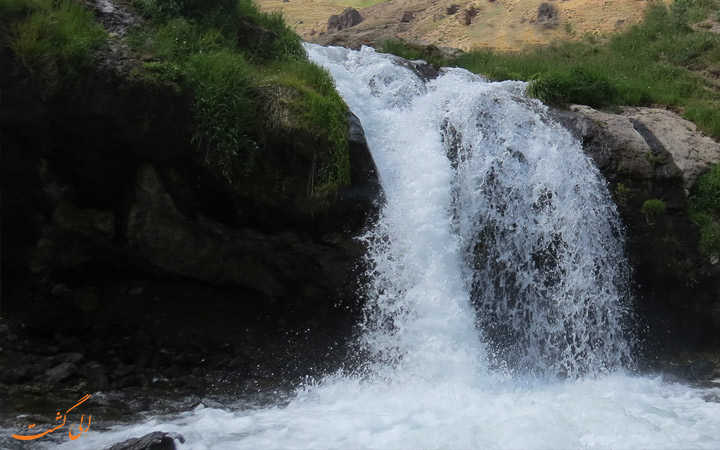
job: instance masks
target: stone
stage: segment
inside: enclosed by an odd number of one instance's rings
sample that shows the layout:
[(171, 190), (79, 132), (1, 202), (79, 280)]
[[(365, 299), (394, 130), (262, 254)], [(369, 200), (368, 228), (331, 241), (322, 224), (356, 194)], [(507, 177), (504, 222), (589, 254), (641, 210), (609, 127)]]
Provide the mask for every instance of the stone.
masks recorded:
[(559, 24), (559, 16), (557, 8), (553, 5), (546, 2), (542, 2), (538, 7), (537, 14), (536, 23), (542, 25), (546, 27), (553, 27)]
[(447, 7), (445, 11), (446, 15), (451, 15), (456, 14), (459, 10), (459, 5), (455, 4), (451, 4), (451, 5)]
[[(555, 120), (567, 127), (583, 145), (584, 151), (594, 162), (608, 183), (609, 192), (614, 198), (625, 229), (627, 256), (632, 269), (632, 281), (638, 314), (646, 320), (646, 341), (654, 344), (647, 352), (660, 351), (665, 346), (695, 345), (699, 342), (717, 342), (717, 331), (720, 327), (720, 300), (717, 295), (720, 288), (720, 270), (698, 252), (699, 228), (688, 216), (688, 196), (698, 175), (720, 162), (720, 144), (699, 133), (692, 124), (669, 111), (650, 108), (623, 108), (619, 114), (600, 112), (586, 106), (572, 105), (569, 111), (550, 110)], [(650, 221), (642, 211), (646, 200), (662, 200), (667, 209)], [(693, 299), (690, 307), (687, 298)]]
[(53, 383), (59, 383), (61, 382), (79, 375), (80, 374), (79, 370), (75, 364), (71, 362), (64, 362), (46, 371), (45, 374), (48, 380)]
[(473, 18), (477, 15), (478, 11), (473, 4), (469, 4), (462, 10), (458, 16), (458, 20), (461, 24), (465, 26), (469, 26), (472, 22)]
[(84, 358), (83, 354), (75, 352), (69, 352), (65, 353), (61, 353), (53, 357), (51, 361), (53, 365), (58, 365), (64, 363), (70, 362), (71, 363), (76, 364), (83, 360)]
[(139, 375), (133, 374), (124, 377), (118, 380), (118, 388), (121, 389), (132, 387), (143, 387), (143, 378)]
[(635, 107), (626, 107), (621, 114), (602, 113), (586, 106), (574, 105), (569, 109), (580, 113), (598, 124), (617, 139), (616, 148), (626, 152), (621, 158), (627, 163), (622, 166), (640, 178), (647, 178), (652, 171), (652, 164), (648, 161), (643, 161), (648, 153), (658, 153), (667, 152), (681, 173), (684, 190), (688, 193), (699, 175), (705, 172), (714, 164), (720, 162), (720, 143), (698, 132), (695, 125), (670, 111), (655, 108)]
[(359, 12), (354, 8), (348, 7), (340, 15), (333, 15), (328, 19), (327, 26), (328, 31), (338, 31), (355, 26), (363, 21), (363, 19)]
[(157, 431), (145, 435), (139, 438), (132, 438), (122, 442), (113, 445), (106, 450), (175, 450), (176, 448), (175, 439), (181, 443), (185, 443), (185, 438), (181, 435), (177, 433), (170, 433)]
[(107, 369), (102, 365), (94, 361), (91, 361), (81, 366), (80, 369), (81, 374), (86, 378), (93, 380), (98, 379), (104, 379), (107, 373)]
[(406, 23), (411, 22), (414, 18), (414, 12), (410, 11), (404, 11), (401, 16), (400, 21), (401, 22)]

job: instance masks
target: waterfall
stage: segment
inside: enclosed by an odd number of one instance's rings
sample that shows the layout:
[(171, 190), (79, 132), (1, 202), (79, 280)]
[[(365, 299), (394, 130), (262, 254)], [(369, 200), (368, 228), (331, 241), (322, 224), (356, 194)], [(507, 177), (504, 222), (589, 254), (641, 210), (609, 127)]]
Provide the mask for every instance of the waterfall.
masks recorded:
[(524, 96), (524, 82), (490, 83), (461, 69), (444, 69), (436, 79), (426, 80), (413, 66), (365, 47), (361, 52), (307, 45), (310, 57), (330, 71), (350, 108), (365, 125), (368, 142), (378, 166), (387, 201), (375, 228), (367, 235), (371, 281), (364, 344), (375, 360), (394, 363), (393, 371), (445, 377), (477, 372), (487, 365), (514, 373), (538, 376), (575, 376), (610, 371), (631, 360), (625, 329), (628, 315), (627, 271), (618, 216), (600, 175), (568, 132), (551, 121), (543, 104)]
[(628, 267), (623, 257), (622, 231), (604, 183), (573, 137), (549, 119), (545, 106), (524, 96), (524, 82), (491, 83), (465, 71), (445, 68), (436, 79), (426, 79), (411, 63), (365, 48), (360, 51), (305, 45), (311, 59), (329, 70), (351, 110), (361, 119), (387, 198), (378, 219), (365, 236), (369, 282), (363, 293), (368, 301), (356, 346), (363, 363), (298, 387), (293, 399), (265, 407), (233, 411), (200, 405), (192, 411), (88, 435), (60, 446), (69, 449), (104, 449), (108, 444), (157, 430), (182, 433), (187, 442), (182, 449), (335, 448), (549, 448), (720, 448), (720, 403), (706, 402), (702, 396), (720, 397), (720, 389), (700, 390), (650, 377), (630, 376), (624, 369), (631, 361), (627, 326), (630, 319), (627, 292)]

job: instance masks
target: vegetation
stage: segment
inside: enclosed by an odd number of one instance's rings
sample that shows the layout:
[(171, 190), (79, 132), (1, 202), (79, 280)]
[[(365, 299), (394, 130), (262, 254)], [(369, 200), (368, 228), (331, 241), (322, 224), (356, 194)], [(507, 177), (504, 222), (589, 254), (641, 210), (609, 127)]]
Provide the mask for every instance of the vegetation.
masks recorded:
[(417, 60), (422, 59), (432, 64), (439, 66), (448, 66), (457, 64), (454, 60), (452, 61), (445, 58), (432, 48), (414, 46), (396, 38), (387, 38), (380, 42), (376, 50), (380, 52), (393, 54), (409, 60)]
[(717, 164), (713, 169), (699, 178), (696, 183), (689, 201), (689, 214), (691, 219), (701, 227), (701, 237), (699, 245), (699, 249), (701, 253), (706, 255), (715, 254), (720, 254), (720, 164)]
[(307, 60), (300, 38), (285, 24), (281, 13), (261, 13), (251, 0), (135, 0), (135, 4), (155, 25), (152, 30), (134, 30), (127, 39), (136, 50), (152, 54), (158, 61), (145, 64), (137, 75), (170, 83), (193, 92), (195, 97), (195, 126), (193, 142), (203, 152), (207, 163), (218, 168), (230, 182), (256, 169), (259, 150), (257, 130), (263, 129), (260, 112), (268, 110), (260, 94), (263, 89), (285, 87), (293, 91), (286, 106), (293, 110), (293, 128), (326, 137), (332, 148), (327, 154), (319, 154), (313, 181), (313, 193), (322, 194), (349, 183), (349, 165), (346, 106), (335, 90), (333, 80), (327, 72)]
[(720, 0), (676, 0), (670, 7), (660, 4), (651, 6), (643, 22), (613, 37), (586, 35), (579, 41), (558, 43), (550, 46), (530, 48), (520, 53), (497, 53), (490, 50), (474, 50), (454, 60), (439, 60), (436, 55), (394, 41), (383, 43), (379, 50), (414, 59), (424, 58), (435, 64), (459, 66), (496, 80), (515, 79), (529, 81), (529, 94), (555, 104), (584, 103), (596, 107), (609, 107), (617, 105), (646, 106), (657, 104), (674, 107), (682, 110), (685, 117), (713, 136), (720, 137), (720, 93), (716, 84), (702, 74), (720, 71), (720, 36), (709, 31), (693, 29), (691, 25), (707, 18), (716, 16), (720, 6)]
[(48, 91), (52, 91), (63, 82), (77, 78), (81, 72), (93, 63), (95, 50), (105, 42), (106, 33), (102, 27), (94, 22), (92, 13), (76, 1), (68, 0), (4, 0), (0, 4), (0, 30), (7, 38), (7, 42), (21, 63), (25, 67), (36, 77), (42, 81)]
[[(349, 165), (346, 106), (335, 90), (333, 80), (327, 72), (308, 61), (299, 37), (286, 25), (281, 13), (261, 13), (252, 0), (133, 0), (133, 4), (148, 20), (148, 26), (131, 30), (126, 39), (133, 49), (152, 57), (152, 61), (133, 71), (136, 77), (172, 85), (178, 90), (192, 94), (194, 119), (192, 142), (206, 160), (232, 183), (256, 170), (263, 126), (260, 113), (265, 109), (260, 90), (282, 86), (293, 91), (288, 107), (292, 109), (292, 128), (326, 140), (317, 146), (324, 149), (328, 142), (331, 151), (315, 153), (312, 193), (320, 195), (349, 183)], [(92, 11), (79, 2), (71, 0), (3, 0), (0, 4), (0, 31), (8, 37), (8, 45), (33, 77), (41, 79), (51, 92), (65, 81), (76, 78), (93, 63), (95, 51), (105, 42), (107, 35), (103, 27), (95, 22)]]
[(641, 210), (646, 216), (649, 220), (650, 217), (658, 215), (664, 213), (666, 210), (666, 204), (660, 199), (649, 199), (644, 202), (642, 206)]

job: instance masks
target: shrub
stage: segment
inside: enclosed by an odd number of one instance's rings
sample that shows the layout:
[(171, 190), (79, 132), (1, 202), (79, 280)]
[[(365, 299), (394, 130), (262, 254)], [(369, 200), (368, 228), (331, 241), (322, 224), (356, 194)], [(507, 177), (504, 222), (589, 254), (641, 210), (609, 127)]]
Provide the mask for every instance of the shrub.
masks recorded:
[(255, 108), (251, 94), (251, 68), (241, 54), (223, 50), (209, 53), (196, 53), (189, 58), (183, 73), (187, 83), (195, 92), (195, 123), (193, 137), (193, 143), (204, 152), (206, 163), (217, 168), (231, 182), (233, 174), (250, 172), (253, 168), (257, 145), (248, 136), (248, 131), (254, 127)]
[(642, 206), (641, 210), (648, 218), (654, 216), (664, 213), (666, 210), (666, 204), (660, 199), (649, 199), (644, 202)]
[[(2, 14), (15, 19), (9, 26), (9, 44), (19, 61), (35, 76), (42, 80), (48, 89), (52, 90), (64, 81), (77, 77), (83, 69), (89, 66), (94, 60), (93, 52), (105, 42), (106, 34), (103, 28), (94, 22), (93, 14), (79, 3), (72, 1), (35, 0), (22, 2), (15, 1), (3, 6)], [(20, 11), (26, 11), (25, 16), (19, 15)]]
[(584, 104), (595, 107), (599, 107), (613, 103), (616, 93), (616, 89), (602, 73), (592, 72), (586, 68), (574, 67), (568, 72), (552, 72), (536, 75), (529, 84), (527, 88), (528, 95), (538, 98), (545, 102), (557, 104), (564, 104), (572, 102)]

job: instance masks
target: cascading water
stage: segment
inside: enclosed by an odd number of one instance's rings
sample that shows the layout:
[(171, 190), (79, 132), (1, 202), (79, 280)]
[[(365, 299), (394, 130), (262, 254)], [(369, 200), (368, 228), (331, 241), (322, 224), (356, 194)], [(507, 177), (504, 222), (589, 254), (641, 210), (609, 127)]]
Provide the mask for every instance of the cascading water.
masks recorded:
[(306, 45), (311, 59), (329, 69), (348, 105), (363, 123), (387, 199), (375, 227), (367, 234), (369, 275), (368, 304), (358, 345), (368, 362), (299, 389), (295, 398), (285, 406), (235, 412), (202, 407), (165, 422), (155, 420), (108, 433), (88, 434), (83, 440), (67, 444), (68, 448), (93, 448), (159, 429), (183, 433), (189, 449), (284, 448), (713, 448), (720, 447), (720, 404), (703, 401), (699, 390), (625, 374), (622, 368), (629, 362), (627, 276), (618, 221), (603, 182), (569, 134), (549, 120), (541, 103), (525, 98), (523, 82), (489, 83), (463, 70), (446, 70), (429, 82), (398, 59), (366, 48), (358, 51)]
[[(373, 307), (369, 349), (395, 359), (412, 360), (421, 355), (424, 373), (435, 367), (457, 373), (457, 361), (474, 362), (481, 345), (469, 322), (470, 299), (478, 309), (478, 326), (491, 346), (491, 363), (538, 375), (575, 375), (615, 369), (629, 359), (629, 348), (622, 329), (627, 315), (625, 292), (627, 274), (616, 212), (597, 171), (567, 131), (547, 120), (544, 106), (522, 96), (523, 83), (490, 84), (462, 70), (448, 70), (440, 77), (427, 83), (415, 72), (383, 55), (311, 47), (311, 56), (330, 68), (350, 106), (367, 126), (367, 138), (379, 165), (388, 200), (376, 229), (371, 232), (371, 242), (380, 242), (370, 250)], [(461, 369), (477, 372), (477, 365)], [(447, 360), (459, 355), (450, 365)]]

